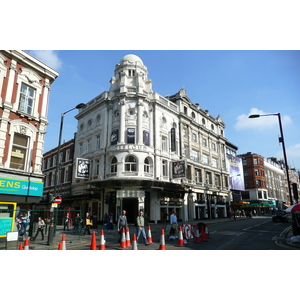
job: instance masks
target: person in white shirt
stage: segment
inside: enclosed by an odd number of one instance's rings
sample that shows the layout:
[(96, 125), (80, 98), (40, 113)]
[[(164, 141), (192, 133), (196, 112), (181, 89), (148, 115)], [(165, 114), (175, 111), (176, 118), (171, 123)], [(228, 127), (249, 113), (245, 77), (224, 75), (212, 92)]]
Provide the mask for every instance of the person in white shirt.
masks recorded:
[(40, 232), (41, 232), (42, 238), (43, 241), (44, 239), (44, 231), (43, 233), (45, 225), (45, 224), (44, 220), (40, 217), (38, 217), (38, 227), (35, 237), (34, 236), (33, 241), (35, 241), (39, 233)]
[(176, 211), (173, 211), (173, 213), (170, 217), (170, 223), (172, 226), (172, 227), (175, 231), (175, 237), (177, 237), (178, 233), (178, 225)]

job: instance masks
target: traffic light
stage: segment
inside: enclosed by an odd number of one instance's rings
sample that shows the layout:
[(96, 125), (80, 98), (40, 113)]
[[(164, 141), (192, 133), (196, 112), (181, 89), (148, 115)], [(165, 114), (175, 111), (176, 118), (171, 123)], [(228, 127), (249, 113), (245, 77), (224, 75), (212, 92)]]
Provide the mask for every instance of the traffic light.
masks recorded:
[(52, 194), (49, 192), (48, 191), (46, 198), (46, 204), (49, 205), (54, 202), (54, 198), (53, 194)]

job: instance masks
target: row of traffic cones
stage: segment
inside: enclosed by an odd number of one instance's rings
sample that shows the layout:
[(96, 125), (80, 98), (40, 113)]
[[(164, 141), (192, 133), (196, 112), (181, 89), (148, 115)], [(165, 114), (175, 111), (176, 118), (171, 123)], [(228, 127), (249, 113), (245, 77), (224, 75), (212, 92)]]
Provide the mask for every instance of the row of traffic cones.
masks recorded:
[(29, 250), (29, 240), (30, 239), (26, 238), (24, 244), (24, 248), (22, 243), (19, 244), (19, 246), (18, 250)]

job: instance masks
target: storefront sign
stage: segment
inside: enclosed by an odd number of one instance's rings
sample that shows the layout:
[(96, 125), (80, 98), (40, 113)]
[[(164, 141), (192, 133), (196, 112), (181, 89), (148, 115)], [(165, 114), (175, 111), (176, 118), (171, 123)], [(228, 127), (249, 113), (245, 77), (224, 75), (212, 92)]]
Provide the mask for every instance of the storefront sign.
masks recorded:
[(132, 198), (145, 197), (145, 191), (143, 190), (117, 190), (116, 193), (117, 198)]
[(43, 194), (43, 190), (44, 184), (41, 182), (14, 179), (10, 178), (4, 178), (0, 177), (0, 194), (22, 195), (27, 196), (42, 196)]
[(186, 176), (186, 171), (185, 173), (186, 167), (185, 160), (181, 161), (172, 162), (172, 170), (173, 178), (181, 178)]
[(86, 159), (77, 158), (76, 163), (76, 178), (89, 178), (90, 176), (90, 160)]
[(135, 128), (128, 128), (127, 131), (127, 143), (130, 144), (135, 144)]
[(172, 152), (176, 151), (176, 137), (175, 128), (173, 128), (175, 127), (171, 128), (171, 150)]

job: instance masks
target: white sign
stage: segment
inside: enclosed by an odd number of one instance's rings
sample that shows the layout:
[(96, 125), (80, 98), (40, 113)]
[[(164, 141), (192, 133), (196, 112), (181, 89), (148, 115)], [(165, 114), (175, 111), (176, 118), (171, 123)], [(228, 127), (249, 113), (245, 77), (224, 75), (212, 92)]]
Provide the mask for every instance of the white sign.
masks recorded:
[(7, 232), (7, 241), (18, 241), (18, 232)]

